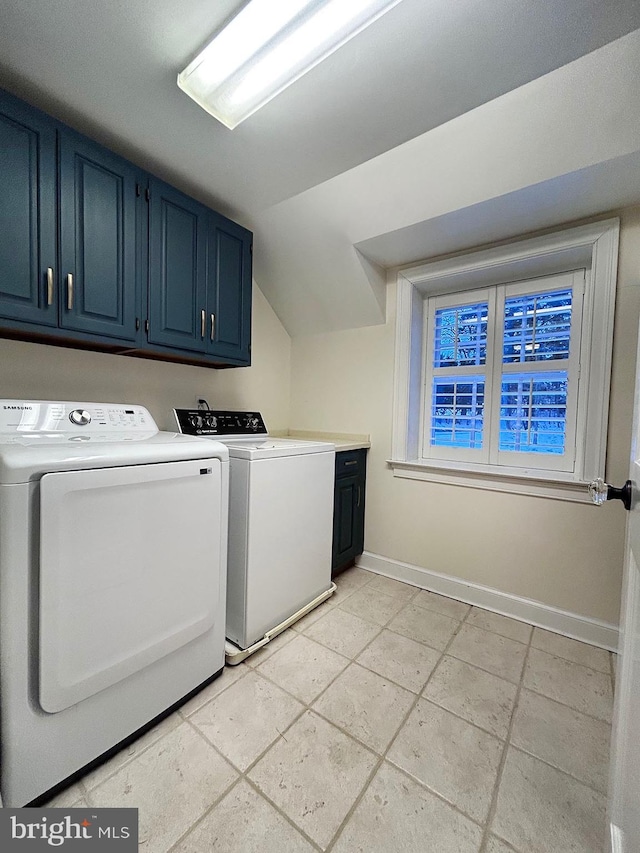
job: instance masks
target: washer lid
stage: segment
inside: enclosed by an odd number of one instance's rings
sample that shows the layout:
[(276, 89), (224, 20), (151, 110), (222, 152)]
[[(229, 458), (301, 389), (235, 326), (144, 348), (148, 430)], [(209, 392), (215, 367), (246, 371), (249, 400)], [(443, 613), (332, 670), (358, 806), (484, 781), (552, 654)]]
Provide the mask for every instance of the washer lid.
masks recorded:
[(335, 452), (335, 444), (328, 442), (307, 441), (291, 438), (276, 438), (269, 436), (264, 420), (259, 412), (253, 412), (201, 409), (174, 409), (174, 414), (181, 433), (201, 436), (205, 438), (221, 441), (229, 448), (230, 458), (259, 459), (298, 455), (320, 452)]
[(276, 438), (268, 437), (257, 439), (258, 438), (226, 437), (221, 441), (228, 447), (230, 458), (236, 458), (254, 460), (300, 455), (322, 452), (335, 452), (335, 447), (332, 443), (324, 442), (307, 441), (296, 439)]

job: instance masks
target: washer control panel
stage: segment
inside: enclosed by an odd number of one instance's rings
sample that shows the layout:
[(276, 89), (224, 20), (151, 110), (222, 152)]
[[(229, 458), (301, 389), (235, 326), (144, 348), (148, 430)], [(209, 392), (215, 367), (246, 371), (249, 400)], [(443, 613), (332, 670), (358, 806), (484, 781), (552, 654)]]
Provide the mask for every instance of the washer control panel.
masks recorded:
[(205, 436), (259, 436), (268, 434), (264, 420), (259, 412), (247, 412), (200, 409), (173, 409), (180, 432), (188, 435)]

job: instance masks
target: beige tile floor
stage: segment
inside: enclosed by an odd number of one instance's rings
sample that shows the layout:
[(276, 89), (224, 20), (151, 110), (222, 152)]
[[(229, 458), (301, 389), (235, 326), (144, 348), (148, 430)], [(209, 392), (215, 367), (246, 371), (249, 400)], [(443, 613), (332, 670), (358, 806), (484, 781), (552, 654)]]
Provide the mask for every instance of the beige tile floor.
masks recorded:
[(338, 593), (242, 665), (226, 669), (222, 676), (159, 726), (61, 794), (52, 804), (139, 807), (141, 851), (188, 853), (300, 853), (317, 850), (356, 853), (601, 853), (603, 847), (614, 662), (608, 652), (355, 568), (338, 577)]

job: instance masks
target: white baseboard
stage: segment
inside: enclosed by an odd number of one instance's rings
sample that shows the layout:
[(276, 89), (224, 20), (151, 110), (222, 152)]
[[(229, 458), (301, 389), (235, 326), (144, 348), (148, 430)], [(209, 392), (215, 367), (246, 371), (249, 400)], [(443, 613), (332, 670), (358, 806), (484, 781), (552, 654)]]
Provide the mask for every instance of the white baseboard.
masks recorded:
[(429, 570), (425, 568), (384, 557), (365, 551), (355, 562), (362, 568), (467, 603), (519, 620), (610, 651), (618, 651), (618, 629), (615, 625), (550, 606), (534, 600), (524, 598), (495, 589)]

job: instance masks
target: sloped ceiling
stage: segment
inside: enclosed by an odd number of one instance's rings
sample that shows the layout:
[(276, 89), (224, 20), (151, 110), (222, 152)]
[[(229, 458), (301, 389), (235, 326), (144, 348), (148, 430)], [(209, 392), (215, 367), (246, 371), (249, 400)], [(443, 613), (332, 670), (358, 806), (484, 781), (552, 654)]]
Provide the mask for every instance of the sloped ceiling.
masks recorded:
[[(640, 199), (628, 180), (616, 195), (612, 190), (616, 159), (632, 156), (633, 110), (638, 116), (638, 40), (620, 38), (640, 27), (640, 4), (635, 0), (568, 0), (547, 4), (536, 0), (405, 0), (235, 130), (229, 131), (192, 103), (176, 86), (175, 77), (208, 38), (244, 3), (234, 0), (127, 0), (100, 3), (83, 0), (4, 0), (0, 12), (0, 84), (256, 230), (255, 278), (292, 335), (382, 322), (384, 277), (381, 267), (467, 246), (478, 240), (508, 237), (509, 210), (519, 207), (513, 193), (529, 191), (517, 222), (525, 230)], [(561, 176), (584, 176), (571, 195), (582, 203), (569, 202)], [(530, 188), (556, 180), (556, 202), (544, 203), (553, 196)], [(575, 137), (565, 131), (578, 115)]]

